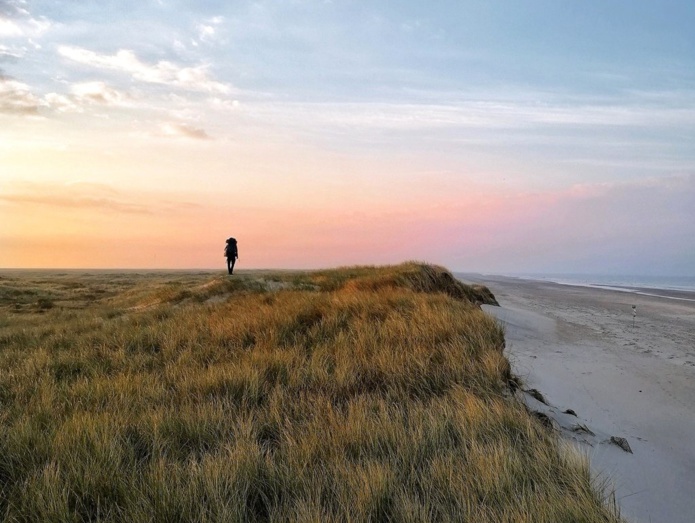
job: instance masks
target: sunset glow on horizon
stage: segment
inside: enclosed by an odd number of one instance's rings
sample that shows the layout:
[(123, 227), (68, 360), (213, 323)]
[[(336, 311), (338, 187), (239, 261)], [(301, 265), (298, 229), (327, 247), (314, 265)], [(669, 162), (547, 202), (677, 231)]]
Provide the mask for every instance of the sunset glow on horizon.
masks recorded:
[(0, 268), (224, 268), (224, 240), (231, 235), (239, 239), (239, 268), (314, 268), (341, 265), (395, 263), (412, 259), (439, 263), (457, 271), (498, 272), (609, 272), (692, 275), (695, 268), (695, 56), (695, 8), (689, 2), (586, 2), (578, 6), (548, 2), (462, 2), (418, 3), (280, 1), (182, 3), (166, 1), (83, 3), (0, 0)]

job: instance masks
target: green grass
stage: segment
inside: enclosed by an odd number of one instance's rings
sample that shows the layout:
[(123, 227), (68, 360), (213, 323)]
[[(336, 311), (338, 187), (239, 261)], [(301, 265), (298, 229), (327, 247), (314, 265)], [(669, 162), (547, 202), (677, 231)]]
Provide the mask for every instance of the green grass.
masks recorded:
[(3, 521), (121, 521), (125, 522), (316, 521), (619, 522), (591, 477), (585, 460), (563, 447), (509, 395), (510, 367), (503, 353), (504, 339), (501, 328), (474, 304), (492, 299), (485, 291), (460, 284), (444, 269), (409, 262), (395, 267), (361, 267), (307, 273), (252, 271), (229, 277), (210, 273), (78, 274), (6, 273), (0, 279), (0, 514)]

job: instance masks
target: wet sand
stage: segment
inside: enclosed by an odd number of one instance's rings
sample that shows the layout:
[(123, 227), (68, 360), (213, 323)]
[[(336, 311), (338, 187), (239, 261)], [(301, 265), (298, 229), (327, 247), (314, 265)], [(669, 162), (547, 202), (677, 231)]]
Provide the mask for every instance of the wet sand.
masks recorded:
[[(609, 478), (614, 484), (622, 515), (632, 522), (652, 522), (689, 523), (695, 521), (695, 293), (680, 292), (671, 297), (652, 296), (654, 290), (644, 289), (638, 294), (603, 288), (591, 288), (492, 276), (459, 275), (464, 281), (488, 284), (502, 307), (483, 307), (505, 324), (507, 353), (516, 373), (524, 379), (526, 389), (538, 389), (547, 405), (530, 397), (530, 405), (551, 417), (559, 431), (589, 455), (594, 472), (601, 478)], [(627, 439), (632, 454), (610, 440), (611, 436)], [(638, 311), (633, 327), (632, 305)], [(577, 415), (563, 413), (569, 409)]]

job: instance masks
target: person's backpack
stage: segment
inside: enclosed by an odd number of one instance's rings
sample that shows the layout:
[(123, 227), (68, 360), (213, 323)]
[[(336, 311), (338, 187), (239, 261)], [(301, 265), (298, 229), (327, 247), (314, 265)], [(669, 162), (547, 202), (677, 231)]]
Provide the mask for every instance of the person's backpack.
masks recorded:
[(226, 242), (225, 252), (225, 256), (229, 258), (234, 258), (237, 254), (237, 240), (234, 238), (229, 238)]

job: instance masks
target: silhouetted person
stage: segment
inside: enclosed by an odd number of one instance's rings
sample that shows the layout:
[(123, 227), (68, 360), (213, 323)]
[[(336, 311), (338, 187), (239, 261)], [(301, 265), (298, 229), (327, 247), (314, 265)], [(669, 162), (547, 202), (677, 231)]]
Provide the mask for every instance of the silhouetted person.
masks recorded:
[(233, 274), (233, 271), (236, 259), (238, 259), (238, 254), (237, 239), (229, 237), (226, 241), (226, 245), (224, 254), (227, 260), (227, 265), (229, 275)]

